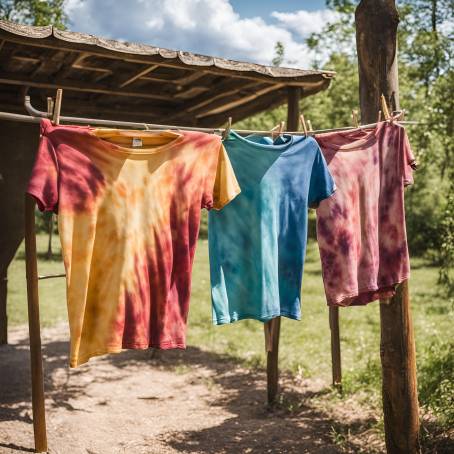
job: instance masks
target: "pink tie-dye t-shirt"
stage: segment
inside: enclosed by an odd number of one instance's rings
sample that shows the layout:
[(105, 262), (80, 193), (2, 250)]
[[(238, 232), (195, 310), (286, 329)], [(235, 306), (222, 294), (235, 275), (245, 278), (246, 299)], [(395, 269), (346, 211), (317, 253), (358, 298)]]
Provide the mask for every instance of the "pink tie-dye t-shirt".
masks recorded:
[(71, 340), (70, 365), (74, 367), (94, 356), (127, 348), (184, 348), (188, 311), (192, 263), (198, 234), (201, 208), (220, 208), (240, 192), (229, 160), (218, 136), (195, 132), (162, 132), (128, 131), (72, 126), (53, 126), (47, 119), (41, 123), (41, 141), (27, 192), (36, 198), (39, 209), (58, 212), (58, 225), (67, 280), (67, 301)]
[(363, 305), (375, 300), (393, 297), (396, 285), (409, 277), (410, 270), (405, 223), (404, 200), (404, 186), (413, 183), (412, 170), (414, 159), (405, 130), (401, 125), (382, 122), (375, 129), (365, 130), (360, 129), (322, 134), (316, 136), (338, 190), (332, 197), (321, 202), (317, 210), (317, 236), (321, 258), (323, 278), (328, 305), (338, 306)]

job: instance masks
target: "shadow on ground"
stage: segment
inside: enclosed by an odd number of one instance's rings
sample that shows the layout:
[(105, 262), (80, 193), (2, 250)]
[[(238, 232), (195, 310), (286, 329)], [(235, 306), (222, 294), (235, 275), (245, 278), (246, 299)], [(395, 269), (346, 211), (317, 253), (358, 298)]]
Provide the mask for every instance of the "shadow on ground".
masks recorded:
[[(43, 341), (46, 401), (47, 409), (64, 408), (70, 421), (71, 414), (87, 411), (77, 406), (77, 399), (87, 395), (87, 383), (101, 383), (104, 387), (124, 376), (152, 370), (184, 375), (188, 391), (194, 383), (205, 386), (210, 391), (204, 396), (205, 404), (223, 414), (222, 418), (209, 421), (197, 430), (174, 430), (161, 432), (157, 439), (149, 440), (148, 450), (139, 452), (152, 452), (156, 442), (170, 450), (161, 452), (206, 453), (325, 453), (382, 452), (366, 443), (351, 442), (345, 435), (361, 437), (376, 420), (368, 418), (346, 421), (320, 409), (320, 405), (315, 406), (314, 401), (322, 399), (328, 389), (315, 385), (309, 380), (297, 386), (288, 378), (284, 377), (280, 402), (271, 409), (266, 406), (265, 371), (246, 369), (230, 357), (191, 347), (184, 351), (128, 351), (118, 354), (105, 356), (94, 362), (76, 369), (69, 370), (67, 366), (68, 342), (52, 339)], [(0, 430), (2, 422), (18, 421), (31, 426), (29, 351), (27, 339), (21, 338), (15, 345), (0, 346)], [(32, 452), (31, 446), (23, 446), (10, 439), (7, 444), (0, 440), (0, 453), (4, 447), (11, 452)], [(196, 413), (181, 416), (195, 421), (199, 417)], [(125, 409), (125, 417), (134, 413), (134, 408)], [(140, 399), (160, 399), (159, 394)], [(184, 399), (185, 387), (178, 399)], [(149, 392), (153, 394), (155, 390), (150, 386)]]

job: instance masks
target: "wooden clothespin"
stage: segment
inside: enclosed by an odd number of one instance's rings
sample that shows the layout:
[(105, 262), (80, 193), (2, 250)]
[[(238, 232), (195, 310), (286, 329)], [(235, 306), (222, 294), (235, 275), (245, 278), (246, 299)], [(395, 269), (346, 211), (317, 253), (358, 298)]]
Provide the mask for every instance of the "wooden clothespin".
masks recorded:
[(359, 125), (358, 115), (358, 111), (354, 109), (353, 111), (352, 109), (352, 125), (357, 128), (361, 125)]
[(386, 121), (388, 121), (392, 118), (391, 117), (387, 103), (385, 98), (383, 94), (381, 96), (381, 105), (383, 114)]
[(377, 123), (380, 123), (382, 118), (382, 111), (380, 110), (379, 109), (378, 114)]
[(62, 89), (57, 89), (56, 97), (54, 106), (53, 111), (53, 117), (52, 121), (54, 125), (59, 125), (60, 119), (60, 114), (62, 98)]
[(274, 142), (275, 139), (275, 134), (277, 134), (277, 136), (281, 135), (285, 127), (285, 121), (281, 121), (280, 123), (272, 128), (270, 132), (271, 132), (271, 137)]
[(54, 102), (52, 98), (53, 97), (47, 97), (47, 117), (50, 119), (52, 119), (54, 107)]
[(308, 118), (307, 123), (309, 128), (309, 132), (313, 132), (313, 128), (310, 120)]
[(300, 120), (305, 136), (309, 135), (308, 134), (308, 131), (305, 119), (303, 114), (300, 115)]
[(222, 140), (224, 140), (228, 137), (231, 130), (232, 124), (232, 117), (228, 117), (227, 125), (226, 126), (222, 135)]

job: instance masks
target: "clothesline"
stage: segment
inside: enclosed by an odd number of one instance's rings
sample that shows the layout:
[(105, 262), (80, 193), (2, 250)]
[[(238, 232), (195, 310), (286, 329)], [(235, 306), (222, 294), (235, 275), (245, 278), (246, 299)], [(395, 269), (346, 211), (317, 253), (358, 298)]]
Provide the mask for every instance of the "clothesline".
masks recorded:
[[(119, 127), (135, 129), (152, 130), (183, 130), (203, 132), (214, 134), (221, 134), (225, 132), (225, 128), (207, 128), (186, 126), (182, 126), (159, 124), (154, 124), (143, 122), (134, 122), (99, 119), (93, 119), (81, 117), (61, 116), (59, 118), (60, 122), (71, 124), (81, 124), (112, 127)], [(26, 115), (7, 112), (0, 112), (0, 119), (30, 123), (40, 123), (42, 118), (51, 118), (48, 113), (37, 109), (32, 106), (29, 96), (25, 96), (24, 107), (30, 115)], [(344, 131), (356, 129), (369, 129), (375, 127), (378, 123), (377, 122), (364, 125), (314, 130), (306, 132), (309, 135), (338, 131)], [(254, 134), (259, 135), (270, 135), (270, 130), (250, 130), (246, 129), (242, 130), (235, 129), (235, 132), (242, 135)], [(404, 125), (417, 125), (422, 123), (415, 121), (405, 121), (401, 120), (397, 123)], [(281, 131), (288, 135), (305, 135), (304, 131)]]

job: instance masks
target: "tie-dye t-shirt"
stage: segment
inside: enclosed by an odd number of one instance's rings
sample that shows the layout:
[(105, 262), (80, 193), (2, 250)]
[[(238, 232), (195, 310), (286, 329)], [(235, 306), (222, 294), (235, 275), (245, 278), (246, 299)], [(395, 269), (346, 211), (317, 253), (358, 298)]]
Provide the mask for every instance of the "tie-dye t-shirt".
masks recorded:
[(129, 348), (184, 348), (190, 289), (191, 271), (198, 233), (201, 208), (221, 208), (240, 191), (229, 161), (219, 137), (196, 132), (164, 132), (126, 131), (73, 126), (54, 126), (46, 119), (41, 126), (41, 141), (27, 192), (36, 198), (39, 209), (58, 212), (58, 224), (67, 279), (67, 299), (71, 341), (70, 365), (74, 367), (97, 355)]
[(255, 136), (244, 138), (232, 131), (224, 144), (241, 188), (241, 194), (220, 212), (209, 212), (209, 244), (213, 313), (213, 323), (223, 324), (246, 318), (266, 321), (278, 316), (284, 316), (294, 319), (300, 319), (300, 296), (304, 257), (306, 248), (308, 207), (331, 195), (334, 190), (334, 184), (320, 149), (314, 139), (295, 136), (285, 136), (279, 145), (267, 144), (266, 139)]
[(330, 170), (337, 184), (336, 194), (328, 200), (322, 202), (317, 210), (317, 231), (327, 303), (331, 305), (345, 306), (366, 304), (374, 300), (392, 297), (396, 285), (409, 277), (410, 272), (405, 223), (404, 200), (404, 186), (413, 183), (412, 168), (414, 159), (405, 130), (399, 125), (382, 122), (374, 129), (327, 133), (315, 137), (322, 149)]

